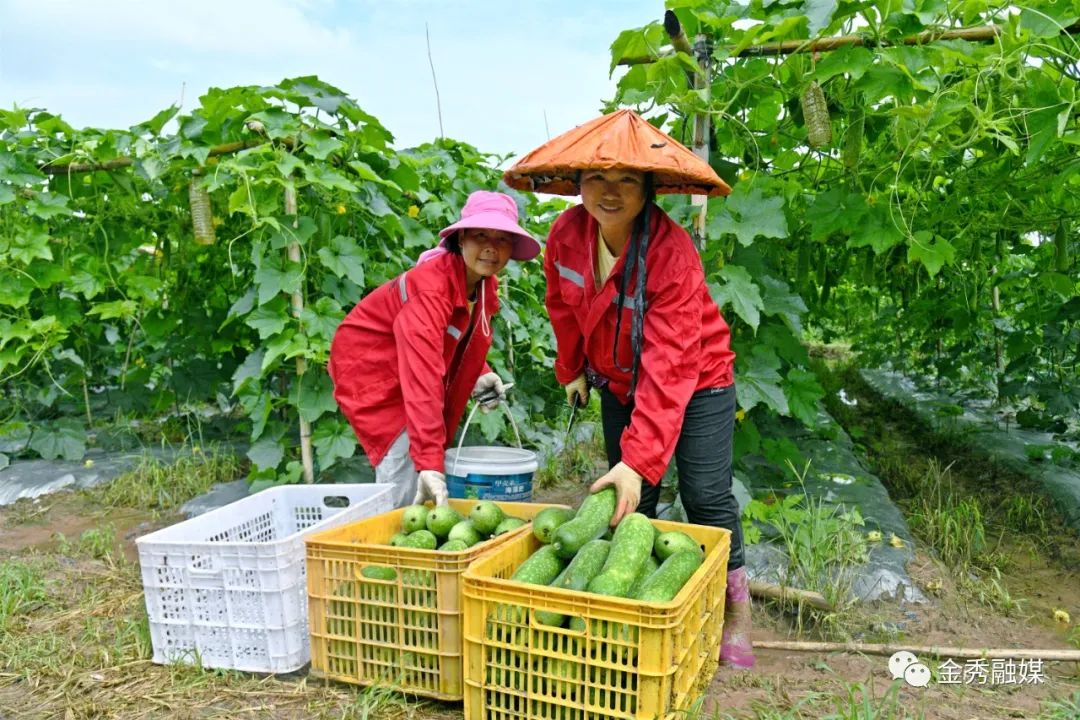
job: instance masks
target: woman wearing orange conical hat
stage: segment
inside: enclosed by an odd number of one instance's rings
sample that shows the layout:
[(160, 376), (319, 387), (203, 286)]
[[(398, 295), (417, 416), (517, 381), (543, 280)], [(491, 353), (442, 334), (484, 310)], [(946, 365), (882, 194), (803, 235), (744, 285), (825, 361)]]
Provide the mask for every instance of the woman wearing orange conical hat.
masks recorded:
[(564, 212), (552, 225), (545, 252), (546, 302), (557, 341), (556, 379), (564, 385), (570, 404), (588, 402), (590, 386), (600, 391), (604, 435), (610, 470), (591, 486), (592, 493), (612, 484), (617, 490), (618, 502), (612, 525), (634, 510), (655, 518), (661, 478), (673, 456), (678, 470), (679, 491), (690, 522), (732, 531), (721, 660), (740, 667), (752, 667), (750, 607), (738, 505), (732, 491), (732, 441), (736, 404), (729, 328), (708, 292), (701, 261), (689, 235), (653, 202), (656, 192), (673, 192), (727, 195), (731, 190), (703, 160), (632, 112), (624, 110), (600, 118), (556, 138), (521, 159), (505, 174), (506, 183), (519, 189), (581, 196), (582, 204)]

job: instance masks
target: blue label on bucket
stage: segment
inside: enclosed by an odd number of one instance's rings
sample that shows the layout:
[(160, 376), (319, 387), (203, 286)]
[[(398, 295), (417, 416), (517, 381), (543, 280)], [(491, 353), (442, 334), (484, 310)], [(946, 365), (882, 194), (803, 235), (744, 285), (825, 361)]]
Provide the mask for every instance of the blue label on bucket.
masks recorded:
[(472, 499), (527, 502), (531, 501), (531, 493), (533, 472), (507, 475), (490, 475), (471, 473), (464, 477), (451, 475), (447, 476), (449, 497), (459, 499)]

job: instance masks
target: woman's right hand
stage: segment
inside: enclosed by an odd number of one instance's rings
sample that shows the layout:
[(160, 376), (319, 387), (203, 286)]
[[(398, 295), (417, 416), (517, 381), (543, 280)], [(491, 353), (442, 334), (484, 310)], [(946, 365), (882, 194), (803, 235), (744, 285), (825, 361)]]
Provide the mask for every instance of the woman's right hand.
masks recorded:
[(575, 396), (579, 397), (577, 403), (581, 407), (587, 405), (589, 398), (589, 390), (586, 377), (584, 372), (572, 381), (564, 385), (568, 402), (572, 407), (575, 403)]

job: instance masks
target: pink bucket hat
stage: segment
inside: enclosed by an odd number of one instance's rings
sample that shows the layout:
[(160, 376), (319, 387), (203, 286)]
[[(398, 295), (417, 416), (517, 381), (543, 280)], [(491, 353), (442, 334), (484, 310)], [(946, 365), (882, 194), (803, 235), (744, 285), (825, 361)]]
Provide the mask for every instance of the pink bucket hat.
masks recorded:
[(460, 230), (476, 228), (503, 231), (515, 236), (511, 258), (520, 261), (531, 260), (539, 254), (541, 248), (538, 242), (518, 224), (518, 209), (514, 199), (503, 193), (484, 191), (476, 191), (470, 194), (461, 212), (461, 220), (440, 231), (440, 247), (444, 247), (446, 238)]

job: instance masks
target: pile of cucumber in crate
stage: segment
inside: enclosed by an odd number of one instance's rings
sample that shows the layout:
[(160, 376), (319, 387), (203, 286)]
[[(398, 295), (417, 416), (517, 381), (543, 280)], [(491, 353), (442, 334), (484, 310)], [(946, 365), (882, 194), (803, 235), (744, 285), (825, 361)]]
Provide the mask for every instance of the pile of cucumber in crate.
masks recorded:
[[(630, 513), (623, 518), (612, 533), (608, 526), (615, 510), (616, 496), (614, 488), (607, 488), (589, 496), (575, 515), (563, 509), (551, 509), (540, 513), (533, 526), (534, 535), (545, 545), (530, 556), (513, 574), (512, 579), (522, 582), (653, 602), (666, 602), (672, 600), (702, 563), (703, 551), (695, 540), (682, 531), (658, 532), (649, 519), (640, 513)], [(536, 613), (537, 622), (547, 625), (561, 626), (567, 618), (558, 613), (543, 611)], [(610, 541), (600, 536), (611, 534)]]
[(495, 501), (484, 500), (477, 503), (465, 518), (456, 510), (448, 505), (429, 508), (424, 505), (414, 505), (407, 507), (402, 515), (401, 530), (393, 535), (388, 542), (392, 546), (452, 552), (462, 551), (490, 538), (501, 535), (525, 525), (526, 521), (520, 518), (507, 516)]
[(615, 489), (608, 488), (586, 497), (576, 512), (564, 509), (544, 509), (533, 518), (532, 531), (520, 534), (471, 563), (463, 579), (465, 614), (465, 715), (468, 720), (501, 717), (524, 720), (665, 719), (683, 716), (699, 693), (703, 691), (715, 667), (722, 630), (725, 574), (731, 535), (723, 529), (652, 520), (639, 513), (629, 513), (610, 529), (616, 506)]

